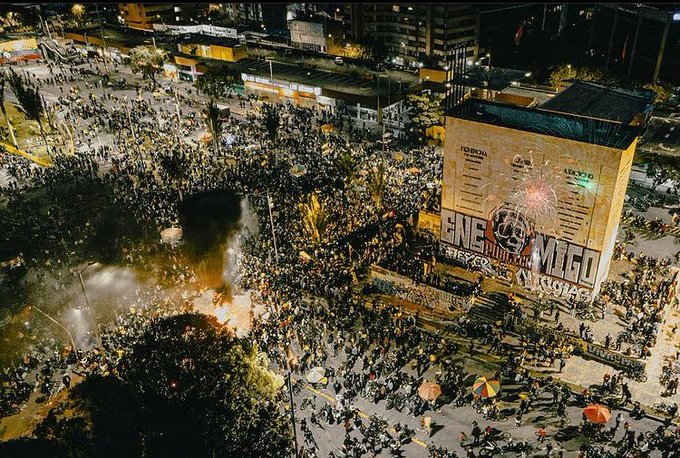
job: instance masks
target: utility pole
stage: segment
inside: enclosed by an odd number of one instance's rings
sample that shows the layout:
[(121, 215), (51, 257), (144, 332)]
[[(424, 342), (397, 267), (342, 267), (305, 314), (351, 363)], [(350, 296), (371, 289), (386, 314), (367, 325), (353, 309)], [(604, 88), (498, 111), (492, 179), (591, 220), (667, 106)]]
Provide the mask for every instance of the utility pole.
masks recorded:
[(106, 38), (104, 33), (102, 24), (97, 3), (95, 3), (97, 17), (98, 19), (101, 36), (102, 36), (103, 44), (104, 49), (103, 50), (103, 54), (105, 71), (108, 75), (107, 54), (107, 49)]
[(136, 134), (133, 126), (129, 109), (127, 101), (127, 96), (123, 97), (124, 101), (124, 105), (128, 119), (129, 127), (133, 137), (133, 140), (135, 143), (140, 156), (141, 158), (141, 151), (139, 143), (138, 145)]
[(668, 36), (671, 22), (670, 17), (666, 20), (657, 58), (653, 77), (653, 81), (655, 84), (658, 83), (660, 69), (664, 54)]
[(298, 458), (298, 448), (297, 431), (295, 417), (295, 409), (292, 386), (292, 373), (294, 366), (297, 366), (297, 357), (294, 353), (291, 346), (292, 342), (287, 345), (286, 357), (287, 365), (287, 377), (291, 415), (292, 427), (293, 425), (295, 451), (294, 454), (295, 458)]
[(291, 371), (290, 367), (287, 372), (287, 376), (289, 396), (290, 402), (291, 414), (292, 422), (294, 433), (294, 439), (295, 451), (294, 456), (297, 458), (298, 456), (298, 450), (297, 431), (295, 419), (295, 412), (294, 414), (295, 409), (292, 388)]
[(269, 191), (267, 191), (267, 201), (270, 219), (272, 233), (275, 255), (277, 265), (279, 261), (279, 256), (278, 252), (276, 234), (275, 235), (273, 216), (272, 210), (273, 206), (273, 202), (270, 196)]

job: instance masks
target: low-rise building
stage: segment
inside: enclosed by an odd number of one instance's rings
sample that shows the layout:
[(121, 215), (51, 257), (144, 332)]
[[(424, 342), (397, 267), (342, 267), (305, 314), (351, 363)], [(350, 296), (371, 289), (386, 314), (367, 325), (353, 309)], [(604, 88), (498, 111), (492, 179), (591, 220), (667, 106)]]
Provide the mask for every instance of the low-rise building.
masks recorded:
[(154, 24), (173, 24), (185, 21), (196, 20), (205, 17), (208, 9), (208, 4), (204, 3), (118, 3), (119, 15), (119, 21), (126, 26), (132, 29), (143, 30), (152, 30)]
[(336, 47), (343, 37), (342, 30), (342, 23), (337, 21), (329, 20), (322, 18), (297, 18), (288, 22), (291, 37), (291, 46), (320, 53), (328, 53), (330, 49)]
[(202, 35), (191, 35), (183, 37), (177, 46), (179, 52), (186, 55), (231, 62), (236, 62), (247, 57), (248, 55), (247, 47), (235, 39)]
[(154, 41), (153, 33), (140, 31), (120, 27), (108, 26), (105, 27), (93, 26), (85, 28), (65, 30), (63, 39), (72, 40), (77, 49), (91, 56), (97, 55), (120, 62), (123, 58), (128, 56), (130, 49), (143, 45), (152, 45)]

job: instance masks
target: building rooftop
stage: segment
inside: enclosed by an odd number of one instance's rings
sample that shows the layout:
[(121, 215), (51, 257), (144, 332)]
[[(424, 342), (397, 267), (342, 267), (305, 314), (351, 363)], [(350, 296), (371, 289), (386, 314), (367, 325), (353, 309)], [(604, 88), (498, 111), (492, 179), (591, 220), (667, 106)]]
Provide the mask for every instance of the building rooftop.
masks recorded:
[(619, 122), (628, 125), (638, 114), (650, 111), (655, 97), (655, 92), (646, 90), (634, 91), (620, 89), (583, 81), (576, 81), (556, 96), (540, 105), (540, 109), (564, 113), (568, 113), (600, 119)]
[(546, 135), (619, 149), (626, 149), (635, 139), (639, 133), (638, 129), (627, 125), (565, 113), (560, 113), (543, 110), (493, 102), (477, 99), (468, 99), (449, 111), (446, 115), (458, 118)]
[(505, 94), (531, 98), (536, 100), (539, 105), (544, 103), (550, 100), (556, 96), (556, 92), (538, 87), (519, 84), (515, 85), (511, 85), (499, 92)]
[(227, 37), (223, 37), (201, 34), (190, 33), (190, 34), (178, 35), (176, 39), (177, 43), (182, 43), (206, 45), (217, 45), (231, 47), (238, 47), (242, 45), (239, 40)]
[(65, 32), (83, 35), (84, 34), (91, 37), (103, 38), (123, 45), (129, 47), (133, 47), (147, 43), (151, 45), (152, 41), (153, 33), (134, 29), (106, 25), (102, 27), (96, 26), (73, 29), (66, 29)]
[(271, 69), (268, 61), (249, 59), (244, 59), (236, 64), (240, 72), (270, 78), (270, 71), (274, 78), (291, 82), (306, 84), (319, 87), (339, 93), (352, 94), (358, 96), (368, 96), (374, 100), (379, 86), (379, 94), (387, 99), (388, 91), (393, 102), (401, 90), (404, 95), (409, 87), (406, 83), (400, 85), (399, 81), (392, 78), (381, 77), (379, 84), (376, 80), (372, 80), (348, 73), (337, 73), (329, 71), (309, 68), (275, 61), (272, 62)]

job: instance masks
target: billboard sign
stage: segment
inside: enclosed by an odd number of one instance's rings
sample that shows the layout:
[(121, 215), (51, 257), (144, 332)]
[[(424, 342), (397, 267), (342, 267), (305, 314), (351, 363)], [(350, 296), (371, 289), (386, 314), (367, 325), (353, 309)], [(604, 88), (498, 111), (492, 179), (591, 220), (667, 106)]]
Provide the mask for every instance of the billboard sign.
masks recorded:
[(0, 64), (25, 60), (30, 60), (39, 59), (42, 57), (38, 49), (36, 38), (30, 38), (28, 39), (12, 40), (10, 41), (0, 42)]

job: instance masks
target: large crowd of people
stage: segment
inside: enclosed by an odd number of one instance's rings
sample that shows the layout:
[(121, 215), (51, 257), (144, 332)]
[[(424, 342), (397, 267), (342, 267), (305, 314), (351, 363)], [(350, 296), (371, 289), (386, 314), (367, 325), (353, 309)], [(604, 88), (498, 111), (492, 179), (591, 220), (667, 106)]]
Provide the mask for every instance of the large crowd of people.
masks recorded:
[[(68, 256), (97, 233), (88, 219), (76, 219), (55, 204), (52, 212), (31, 206), (25, 197), (38, 189), (56, 190), (66, 183), (80, 184), (86, 189), (110, 188), (114, 205), (154, 236), (150, 238), (127, 232), (116, 244), (115, 262), (156, 274), (159, 283), (140, 297), (130, 312), (101, 327), (101, 347), (92, 331), (90, 345), (68, 350), (54, 338), (41, 340), (20, 364), (3, 372), (8, 385), (3, 391), (3, 414), (15, 413), (36, 386), (47, 396), (71, 385), (71, 374), (111, 373), (151, 320), (192, 309), (190, 296), (167, 294), (171, 287), (198, 293), (198, 274), (179, 249), (149, 242), (163, 229), (178, 224), (182, 197), (204, 191), (230, 189), (243, 197), (258, 216), (259, 230), (243, 230), (236, 289), (253, 292), (252, 301), (267, 312), (253, 317), (251, 336), (279, 370), (293, 370), (303, 420), (299, 423), (301, 456), (318, 456), (317, 432), (332, 424), (344, 426), (344, 440), (328, 456), (363, 456), (389, 449), (396, 454), (417, 436), (416, 427), (403, 422), (392, 424), (376, 413), (363, 418), (356, 402), (360, 399), (376, 404), (385, 400), (386, 410), (404, 412), (426, 424), (427, 413), (447, 405), (476, 407), (490, 427), (470, 424), (472, 439), (459, 441), (468, 457), (497, 446), (499, 431), (493, 425), (505, 416), (495, 399), (473, 398), (469, 388), (471, 375), (460, 362), (474, 354), (474, 342), (468, 349), (423, 328), (418, 315), (406, 313), (380, 298), (363, 294), (359, 280), (369, 265), (380, 264), (459, 295), (480, 294), (479, 285), (456, 284), (422, 266), (435, 264), (432, 245), (416, 243), (412, 221), (419, 210), (436, 210), (441, 186), (442, 156), (433, 146), (409, 147), (397, 143), (385, 149), (357, 131), (343, 115), (281, 103), (269, 105), (247, 117), (224, 116), (218, 145), (201, 139), (204, 128), (200, 98), (172, 95), (157, 103), (145, 87), (127, 96), (105, 89), (108, 78), (94, 67), (89, 73), (69, 65), (49, 68), (50, 76), (41, 80), (26, 74), (26, 83), (44, 87), (57, 84), (63, 94), (48, 108), (74, 129), (75, 154), (55, 150), (52, 167), (40, 168), (21, 158), (5, 155), (1, 159), (10, 181), (0, 191), (9, 208), (34, 216), (8, 226), (9, 231), (27, 228), (36, 244), (22, 248), (27, 268), (75, 272), (77, 262)], [(529, 357), (559, 365), (571, 352), (559, 333), (523, 336), (517, 346), (502, 343), (512, 330), (506, 323), (480, 323), (463, 318), (458, 326), (488, 352), (503, 358), (492, 378), (529, 395), (511, 410), (518, 427), (543, 396), (549, 394), (556, 417), (565, 418), (567, 407), (597, 401), (613, 406), (612, 392), (628, 400), (622, 375), (594, 393), (575, 395), (550, 377), (536, 376), (522, 366)], [(641, 341), (640, 357), (658, 333), (663, 310), (673, 291), (662, 261), (641, 257), (630, 282), (605, 286), (606, 299), (625, 308), (626, 338)], [(641, 440), (621, 440), (616, 447), (630, 453), (658, 448), (668, 457), (678, 444), (677, 432), (667, 428)], [(324, 384), (316, 386), (334, 395), (336, 402), (328, 403), (305, 388), (305, 374), (317, 365), (325, 368)], [(442, 396), (427, 402), (418, 395), (418, 387), (428, 377), (442, 386)], [(505, 435), (505, 448), (527, 454), (531, 446)], [(584, 421), (580, 431), (597, 443), (604, 431)], [(310, 195), (316, 195), (318, 206), (310, 217), (299, 209)], [(455, 456), (455, 451), (431, 444), (428, 450), (431, 456)], [(274, 133), (263, 119), (265, 110), (274, 110)], [(540, 445), (550, 452), (555, 444), (540, 434)], [(61, 89), (79, 81), (88, 85), (71, 90)], [(301, 164), (305, 173), (291, 172)], [(625, 438), (635, 431), (629, 424)]]

